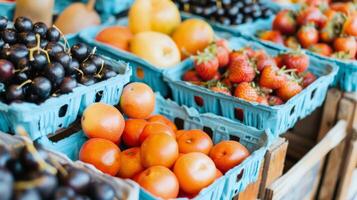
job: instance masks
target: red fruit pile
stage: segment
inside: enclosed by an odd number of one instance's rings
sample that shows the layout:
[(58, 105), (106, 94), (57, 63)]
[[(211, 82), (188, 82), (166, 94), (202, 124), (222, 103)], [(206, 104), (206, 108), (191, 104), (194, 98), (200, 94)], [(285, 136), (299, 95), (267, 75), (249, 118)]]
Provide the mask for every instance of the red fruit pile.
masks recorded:
[(272, 30), (260, 31), (257, 36), (261, 39), (270, 41), (284, 45), (290, 48), (296, 49), (302, 47), (319, 54), (325, 56), (333, 57), (341, 59), (356, 59), (357, 55), (357, 43), (356, 39), (357, 33), (357, 10), (353, 3), (349, 2), (350, 3), (333, 3), (323, 10), (316, 6), (310, 5), (295, 12), (291, 10), (281, 10), (276, 16), (272, 24)]
[(249, 101), (272, 106), (282, 104), (300, 92), (311, 83), (317, 79), (311, 72), (307, 71), (309, 64), (309, 57), (300, 52), (293, 52), (281, 54), (275, 57), (271, 57), (263, 50), (254, 50), (250, 47), (246, 47), (232, 52), (227, 46), (225, 40), (219, 40), (208, 47), (201, 53), (194, 57), (194, 68), (184, 73), (182, 79), (191, 83), (205, 87), (213, 91), (240, 98)]

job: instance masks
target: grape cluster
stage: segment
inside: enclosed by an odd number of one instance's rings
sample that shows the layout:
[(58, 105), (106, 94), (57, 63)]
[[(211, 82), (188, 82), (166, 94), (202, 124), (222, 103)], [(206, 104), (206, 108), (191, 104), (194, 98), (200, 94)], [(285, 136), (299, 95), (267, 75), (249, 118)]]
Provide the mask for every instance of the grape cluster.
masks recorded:
[(115, 199), (115, 192), (113, 187), (108, 183), (96, 180), (88, 173), (84, 170), (67, 165), (63, 165), (52, 159), (44, 149), (39, 145), (35, 145), (38, 151), (34, 151), (32, 143), (31, 146), (26, 145), (19, 152), (11, 151), (4, 146), (0, 144), (0, 198), (3, 200), (30, 200), (40, 200), (45, 199), (60, 200), (69, 199), (88, 200), (92, 199), (105, 200), (110, 200)]
[(259, 18), (266, 18), (272, 15), (273, 11), (265, 5), (258, 0), (175, 0), (175, 2), (181, 10), (187, 12), (204, 17), (213, 21), (221, 23), (225, 25), (237, 25), (252, 22)]
[[(13, 28), (5, 17), (0, 16), (0, 81), (5, 85), (5, 89), (1, 94), (1, 98), (7, 103), (22, 101), (41, 103), (50, 97), (72, 92), (78, 84), (91, 85), (99, 81), (107, 79), (116, 76), (117, 74), (108, 63), (105, 62), (103, 58), (95, 53), (95, 49), (93, 50), (83, 43), (74, 44), (71, 48), (57, 27), (47, 27), (45, 23), (40, 22), (34, 23), (29, 19), (25, 17), (19, 17), (15, 20)], [(64, 39), (64, 44), (59, 40)]]

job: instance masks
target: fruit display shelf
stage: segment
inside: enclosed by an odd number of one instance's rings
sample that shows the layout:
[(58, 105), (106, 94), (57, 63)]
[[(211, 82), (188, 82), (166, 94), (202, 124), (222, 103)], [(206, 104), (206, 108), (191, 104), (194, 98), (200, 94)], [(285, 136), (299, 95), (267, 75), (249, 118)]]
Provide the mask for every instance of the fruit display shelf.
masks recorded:
[[(250, 151), (251, 155), (240, 164), (228, 171), (225, 175), (203, 190), (197, 195), (195, 199), (230, 199), (242, 191), (251, 183), (255, 182), (258, 177), (260, 168), (263, 162), (264, 156), (272, 138), (270, 134), (244, 125), (225, 118), (210, 114), (200, 114), (193, 108), (182, 107), (170, 100), (166, 100), (157, 93), (156, 104), (156, 113), (164, 115), (177, 124), (178, 128), (189, 129), (201, 129), (208, 133), (212, 138), (214, 143), (224, 140), (237, 140), (246, 147)], [(46, 137), (42, 137), (37, 141), (49, 149), (54, 149), (72, 157), (75, 161), (77, 159), (80, 147), (79, 141), (85, 142), (85, 136), (81, 130), (68, 137), (57, 142), (53, 142)], [(140, 199), (150, 200), (156, 198), (141, 188)]]
[[(44, 149), (44, 152), (38, 154), (42, 156), (45, 152), (48, 157), (49, 161), (58, 163), (54, 165), (57, 169), (62, 164), (62, 173), (65, 169), (63, 166), (66, 166), (78, 170), (75, 172), (82, 172), (79, 174), (89, 174), (91, 179), (93, 183), (100, 184), (104, 183), (112, 187), (116, 199), (134, 200), (138, 199), (139, 192), (139, 188), (133, 181), (114, 178), (108, 175), (104, 174), (90, 165), (79, 161), (74, 162), (69, 159), (64, 155), (60, 153), (46, 149)], [(5, 146), (11, 153), (22, 151), (22, 148), (25, 147), (25, 142), (31, 143), (31, 141), (27, 138), (19, 136), (12, 136), (8, 134), (0, 132), (0, 139), (1, 145), (5, 145)], [(33, 190), (38, 191), (35, 189), (27, 189), (32, 191), (32, 198), (34, 193), (37, 198), (38, 192), (34, 192)], [(46, 185), (46, 190), (50, 190), (51, 185), (48, 181)], [(109, 195), (103, 193), (100, 195)], [(41, 190), (39, 188), (43, 186), (39, 186), (38, 190)], [(2, 156), (5, 154), (2, 152)], [(35, 178), (39, 178), (39, 174), (38, 176)], [(2, 192), (5, 192), (3, 189)], [(2, 196), (3, 197), (6, 199), (6, 197)], [(34, 159), (33, 157), (30, 159)], [(4, 193), (1, 195), (5, 195)], [(6, 159), (2, 160), (5, 161)], [(57, 185), (57, 179), (56, 182)], [(29, 197), (29, 195), (26, 196)]]
[[(284, 104), (276, 106), (268, 106), (247, 101), (220, 93), (212, 92), (214, 91), (181, 80), (182, 75), (188, 70), (193, 67), (193, 60), (188, 61), (185, 66), (169, 70), (164, 74), (164, 78), (168, 83), (172, 91), (173, 99), (181, 105), (186, 105), (195, 108), (201, 112), (211, 112), (232, 119), (240, 121), (244, 124), (255, 127), (259, 129), (269, 129), (275, 135), (281, 134), (293, 126), (299, 120), (310, 114), (313, 110), (322, 105), (324, 101), (327, 91), (337, 72), (337, 67), (335, 64), (322, 61), (315, 57), (310, 57), (310, 65), (308, 69), (310, 71), (318, 77), (318, 79)], [(233, 37), (227, 40), (232, 49), (238, 49), (246, 46), (250, 46), (254, 49), (264, 49), (269, 55), (276, 55), (282, 51), (268, 47), (242, 37)]]
[[(357, 61), (353, 60), (345, 60), (334, 58), (323, 56), (308, 50), (306, 50), (307, 53), (321, 60), (336, 64), (339, 68), (338, 73), (334, 81), (334, 85), (338, 86), (342, 91), (353, 92), (357, 91), (357, 79), (354, 77), (357, 77)], [(265, 41), (258, 38), (256, 34), (260, 31), (265, 30), (271, 30), (273, 21), (276, 16), (272, 16), (268, 19), (260, 19), (253, 23), (249, 24), (244, 24), (237, 28), (237, 33), (243, 34), (245, 36), (249, 37), (252, 41), (263, 44), (267, 46), (281, 50), (286, 50), (290, 48), (269, 41)]]
[(121, 61), (115, 61), (105, 57), (106, 62), (109, 62), (114, 69), (118, 73), (115, 77), (87, 86), (81, 85), (75, 88), (73, 92), (56, 97), (52, 97), (40, 104), (31, 103), (25, 102), (8, 104), (0, 101), (0, 131), (15, 133), (17, 127), (20, 126), (26, 129), (33, 140), (35, 140), (43, 136), (54, 132), (60, 128), (66, 128), (77, 119), (77, 118), (87, 106), (95, 102), (102, 102), (113, 105), (118, 103), (124, 85), (130, 81), (131, 70), (128, 64)]

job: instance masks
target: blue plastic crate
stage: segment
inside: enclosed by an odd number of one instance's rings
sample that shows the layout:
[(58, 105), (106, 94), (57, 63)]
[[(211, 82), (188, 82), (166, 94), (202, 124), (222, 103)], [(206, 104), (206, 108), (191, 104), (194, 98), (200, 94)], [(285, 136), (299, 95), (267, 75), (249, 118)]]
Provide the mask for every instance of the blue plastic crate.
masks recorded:
[[(330, 63), (334, 63), (339, 67), (339, 71), (334, 81), (334, 85), (338, 86), (342, 90), (348, 92), (357, 92), (357, 61), (353, 60), (347, 60), (337, 59), (319, 55), (319, 54), (306, 50), (307, 54)], [(257, 42), (272, 48), (283, 50), (287, 50), (288, 48), (282, 45), (278, 44), (268, 41), (261, 40), (255, 36), (257, 32), (263, 30), (271, 30), (272, 26), (272, 22), (275, 16), (272, 16), (271, 18), (264, 20), (259, 20), (251, 24), (246, 24), (239, 27), (238, 28), (236, 33), (240, 33), (245, 36)]]
[[(34, 140), (51, 133), (53, 133), (60, 128), (66, 128), (77, 119), (78, 116), (85, 107), (94, 102), (103, 102), (114, 105), (118, 103), (124, 85), (129, 82), (131, 71), (128, 65), (122, 62), (110, 60), (109, 58), (105, 58), (106, 62), (110, 62), (111, 64), (119, 74), (111, 79), (105, 80), (90, 86), (80, 86), (74, 89), (72, 93), (61, 95), (58, 97), (52, 97), (40, 104), (28, 103), (29, 102), (6, 104), (0, 101), (0, 131), (15, 133), (18, 126), (22, 126), (29, 133), (30, 137)], [(98, 92), (101, 96), (96, 98)]]
[[(196, 110), (194, 108), (182, 107), (170, 100), (166, 100), (159, 95), (157, 95), (156, 108), (155, 112), (164, 115), (175, 122), (179, 121), (183, 122), (183, 129), (200, 129), (210, 133), (214, 143), (224, 140), (232, 139), (237, 140), (246, 147), (252, 153), (244, 162), (230, 170), (221, 178), (217, 180), (208, 187), (204, 189), (197, 195), (196, 199), (230, 199), (242, 191), (251, 183), (255, 182), (259, 175), (259, 170), (263, 162), (264, 156), (272, 138), (269, 133), (255, 129), (233, 121), (226, 118), (217, 116), (213, 114), (201, 114)], [(69, 156), (73, 159), (78, 159), (78, 155), (81, 145), (85, 142), (86, 138), (81, 130), (60, 142), (51, 142), (47, 137), (43, 137), (38, 140), (37, 141), (46, 147), (63, 153)], [(147, 200), (152, 200), (156, 198), (141, 188), (140, 199)], [(237, 179), (238, 175), (242, 178)]]
[(13, 17), (15, 7), (15, 3), (11, 2), (1, 2), (0, 5), (0, 15), (5, 16), (9, 19), (12, 19)]
[[(255, 127), (259, 129), (269, 129), (275, 136), (283, 133), (293, 126), (298, 120), (305, 117), (322, 104), (326, 95), (329, 86), (332, 82), (337, 72), (337, 67), (332, 63), (320, 60), (314, 57), (310, 57), (310, 63), (309, 70), (319, 77), (317, 80), (306, 88), (299, 94), (294, 97), (284, 104), (277, 106), (267, 106), (250, 102), (237, 98), (214, 92), (206, 88), (195, 85), (181, 80), (183, 73), (193, 67), (193, 60), (185, 66), (171, 70), (164, 74), (165, 78), (172, 90), (173, 99), (180, 104), (194, 107), (202, 113), (211, 112), (222, 116), (241, 121), (246, 125)], [(228, 40), (232, 49), (238, 49), (245, 46), (266, 50), (269, 54), (274, 55), (279, 54), (279, 50), (267, 47), (248, 40), (241, 37), (234, 37)], [(200, 98), (203, 102), (203, 106), (196, 100)]]

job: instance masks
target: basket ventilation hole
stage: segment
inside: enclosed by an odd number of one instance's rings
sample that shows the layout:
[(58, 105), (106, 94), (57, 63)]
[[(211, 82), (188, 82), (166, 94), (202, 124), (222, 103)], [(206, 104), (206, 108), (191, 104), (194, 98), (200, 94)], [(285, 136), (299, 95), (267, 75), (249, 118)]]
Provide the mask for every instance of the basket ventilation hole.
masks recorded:
[(174, 121), (175, 125), (176, 125), (178, 130), (184, 129), (184, 120), (180, 118), (175, 118)]
[(136, 69), (136, 74), (137, 78), (142, 79), (144, 79), (145, 73), (144, 75), (144, 70), (140, 67), (138, 66)]
[(236, 181), (238, 184), (239, 180), (240, 182), (242, 178), (244, 173), (244, 169), (237, 175), (237, 179)]
[(204, 105), (204, 101), (202, 97), (198, 96), (194, 96), (194, 100), (196, 104), (197, 105), (201, 107)]
[(59, 111), (58, 116), (60, 117), (64, 117), (66, 114), (68, 109), (68, 105), (66, 104), (62, 106)]
[(234, 113), (235, 119), (239, 120), (239, 121), (243, 122), (244, 118), (244, 113), (243, 109), (239, 108), (235, 108)]
[(291, 110), (290, 112), (290, 116), (292, 116), (295, 112), (295, 105)]
[(209, 127), (204, 126), (203, 129), (204, 132), (206, 133), (211, 137), (209, 138), (213, 138), (213, 132), (211, 128)]
[(230, 140), (233, 140), (239, 142), (240, 141), (240, 137), (239, 137), (235, 135), (229, 135)]
[(311, 99), (313, 99), (315, 97), (316, 89), (314, 89), (311, 94)]
[(103, 96), (103, 91), (98, 91), (96, 94), (95, 98), (95, 102), (100, 102)]

